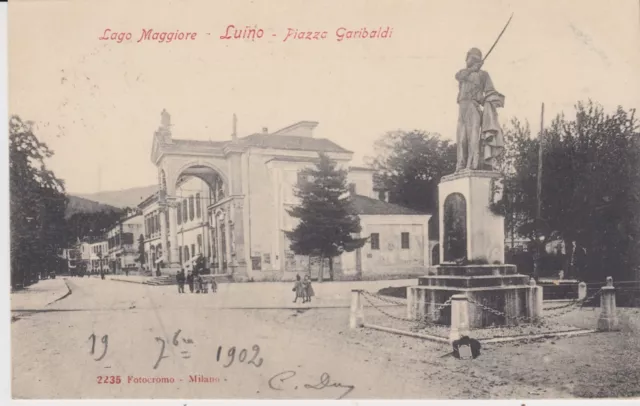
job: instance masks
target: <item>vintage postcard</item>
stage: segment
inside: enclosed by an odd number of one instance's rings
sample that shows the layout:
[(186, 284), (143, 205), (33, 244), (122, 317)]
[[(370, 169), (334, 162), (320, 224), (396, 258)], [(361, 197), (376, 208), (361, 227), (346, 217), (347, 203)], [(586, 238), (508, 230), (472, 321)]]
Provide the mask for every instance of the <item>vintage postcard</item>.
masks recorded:
[(11, 397), (15, 399), (255, 399), (631, 399), (640, 397), (640, 129), (636, 110), (640, 105), (640, 3), (636, 0), (608, 2), (564, 0), (518, 1), (355, 0), (351, 1), (181, 0), (15, 0), (8, 5), (9, 123)]

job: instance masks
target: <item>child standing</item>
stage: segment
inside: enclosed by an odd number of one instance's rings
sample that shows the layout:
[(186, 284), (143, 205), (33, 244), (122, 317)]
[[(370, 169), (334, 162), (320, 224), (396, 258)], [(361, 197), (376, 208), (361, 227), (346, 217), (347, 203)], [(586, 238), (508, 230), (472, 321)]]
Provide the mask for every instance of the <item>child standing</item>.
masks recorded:
[(296, 281), (293, 289), (291, 290), (295, 292), (295, 298), (293, 302), (296, 303), (298, 298), (303, 298), (303, 304), (304, 302), (304, 291), (300, 275), (296, 275)]
[(311, 280), (309, 275), (305, 275), (304, 280), (302, 283), (304, 295), (304, 298), (303, 303), (305, 302), (309, 302), (311, 301), (311, 297), (314, 296), (313, 286), (312, 288)]

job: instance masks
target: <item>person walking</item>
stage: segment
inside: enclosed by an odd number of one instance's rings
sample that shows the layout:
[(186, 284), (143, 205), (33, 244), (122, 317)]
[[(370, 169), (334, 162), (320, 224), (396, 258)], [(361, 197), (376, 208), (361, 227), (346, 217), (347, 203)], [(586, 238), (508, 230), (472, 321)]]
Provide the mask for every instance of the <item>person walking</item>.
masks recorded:
[(303, 303), (304, 301), (304, 294), (302, 282), (300, 276), (301, 275), (296, 275), (296, 281), (292, 290), (293, 291), (295, 292), (295, 298), (293, 302), (294, 303), (296, 303), (298, 298), (303, 298)]
[(306, 274), (302, 283), (304, 296), (303, 304), (305, 302), (309, 302), (311, 301), (311, 297), (314, 296), (314, 291), (312, 286), (310, 276)]
[(190, 290), (190, 294), (194, 292), (194, 278), (192, 273), (190, 272), (192, 271), (188, 271), (188, 273), (186, 279), (188, 285)]
[(184, 269), (182, 269), (177, 273), (176, 277), (178, 285), (178, 293), (185, 293), (184, 290), (185, 278)]
[(196, 285), (196, 293), (204, 293), (203, 286), (203, 279), (201, 275), (197, 274), (196, 275), (195, 279)]
[(211, 279), (211, 293), (215, 293), (217, 290), (217, 283), (215, 279), (215, 277), (214, 275)]

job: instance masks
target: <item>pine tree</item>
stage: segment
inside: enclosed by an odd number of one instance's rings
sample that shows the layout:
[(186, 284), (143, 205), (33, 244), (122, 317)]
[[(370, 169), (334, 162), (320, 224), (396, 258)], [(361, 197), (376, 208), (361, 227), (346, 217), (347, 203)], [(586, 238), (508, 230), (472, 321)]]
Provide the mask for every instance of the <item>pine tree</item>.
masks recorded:
[(138, 262), (139, 262), (141, 267), (145, 264), (145, 254), (144, 239), (144, 235), (141, 234), (138, 240), (138, 249), (139, 253)]
[[(333, 267), (333, 258), (340, 255), (344, 252), (350, 252), (365, 245), (366, 239), (355, 237), (361, 230), (359, 217), (353, 211), (350, 197), (347, 187), (347, 174), (345, 170), (337, 169), (336, 163), (324, 154), (320, 154), (320, 159), (316, 164), (315, 168), (306, 168), (300, 172), (299, 182), (294, 192), (296, 197), (300, 199), (300, 204), (287, 211), (291, 216), (300, 220), (294, 231), (285, 233), (291, 242), (290, 247), (295, 254), (319, 257), (323, 265), (325, 257), (329, 259), (330, 280), (334, 280)], [(323, 281), (323, 270), (321, 265), (318, 281)]]

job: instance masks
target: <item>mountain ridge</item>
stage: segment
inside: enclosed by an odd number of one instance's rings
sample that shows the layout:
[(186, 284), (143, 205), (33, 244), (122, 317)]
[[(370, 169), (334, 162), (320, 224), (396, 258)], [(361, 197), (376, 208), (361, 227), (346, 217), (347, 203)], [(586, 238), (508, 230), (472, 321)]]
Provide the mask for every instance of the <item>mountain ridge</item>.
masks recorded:
[(81, 197), (72, 195), (67, 195), (68, 199), (68, 204), (65, 211), (65, 216), (68, 220), (73, 214), (80, 213), (94, 213), (104, 211), (117, 211), (122, 210), (117, 207)]
[(157, 185), (146, 185), (148, 186), (143, 186), (118, 190), (108, 191), (86, 194), (70, 194), (73, 196), (99, 203), (104, 205), (111, 206), (122, 209), (122, 208), (129, 207), (134, 208), (145, 199), (157, 191), (158, 187)]

